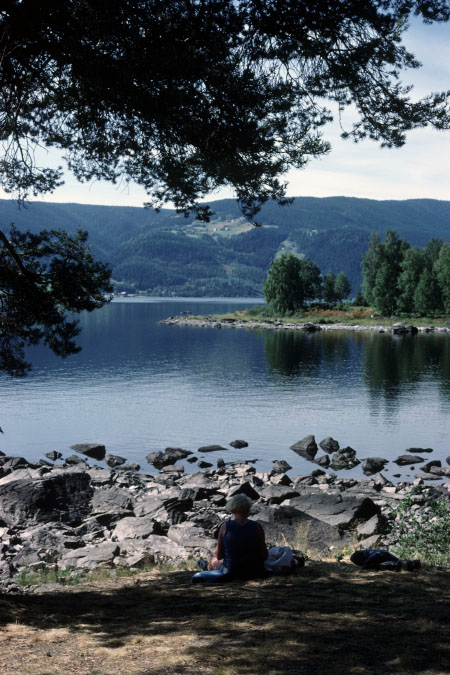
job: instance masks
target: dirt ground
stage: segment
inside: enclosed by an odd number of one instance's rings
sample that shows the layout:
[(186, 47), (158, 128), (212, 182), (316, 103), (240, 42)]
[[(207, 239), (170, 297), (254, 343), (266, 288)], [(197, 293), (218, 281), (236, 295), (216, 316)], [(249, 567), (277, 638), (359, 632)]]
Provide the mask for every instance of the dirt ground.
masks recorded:
[(31, 595), (0, 595), (0, 672), (4, 675), (52, 675), (62, 673), (69, 675), (165, 675), (213, 673), (219, 675), (245, 674), (266, 675), (290, 673), (313, 675), (326, 674), (415, 674), (436, 675), (450, 672), (450, 571), (424, 569), (414, 573), (366, 572), (346, 563), (310, 562), (294, 576), (218, 586), (191, 585), (191, 572), (144, 573), (136, 577), (95, 582)]

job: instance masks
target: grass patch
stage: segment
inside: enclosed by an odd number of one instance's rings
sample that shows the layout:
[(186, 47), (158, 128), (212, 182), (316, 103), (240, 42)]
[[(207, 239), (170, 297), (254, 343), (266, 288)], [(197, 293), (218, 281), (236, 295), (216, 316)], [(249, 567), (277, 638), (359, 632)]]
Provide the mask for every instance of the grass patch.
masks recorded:
[(148, 573), (81, 584), (35, 595), (2, 596), (0, 620), (0, 671), (5, 675), (38, 675), (63, 673), (69, 675), (159, 675), (188, 674), (241, 675), (301, 673), (316, 675), (359, 673), (378, 675), (385, 673), (404, 675), (438, 675), (449, 672), (448, 609), (450, 598), (450, 570), (423, 569), (415, 573), (366, 572), (344, 562), (311, 562), (294, 576), (215, 586), (191, 585), (191, 572)]

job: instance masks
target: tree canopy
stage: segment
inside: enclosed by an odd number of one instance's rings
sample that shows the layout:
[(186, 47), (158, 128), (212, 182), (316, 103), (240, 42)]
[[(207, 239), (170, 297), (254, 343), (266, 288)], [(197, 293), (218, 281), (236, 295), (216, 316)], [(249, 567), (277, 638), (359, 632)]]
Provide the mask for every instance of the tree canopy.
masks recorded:
[(104, 294), (110, 290), (110, 274), (106, 265), (95, 261), (86, 245), (87, 233), (80, 230), (74, 237), (61, 230), (42, 231), (38, 234), (22, 233), (13, 227), (8, 238), (0, 231), (0, 239), (3, 245), (0, 249), (0, 370), (14, 376), (24, 376), (31, 367), (25, 358), (24, 347), (44, 343), (57, 355), (65, 357), (81, 350), (74, 341), (80, 331), (77, 322), (67, 317), (67, 312), (76, 313), (101, 307), (106, 301)]
[(305, 301), (320, 298), (322, 294), (322, 283), (320, 269), (308, 258), (301, 259), (291, 254), (283, 254), (271, 263), (264, 286), (264, 294), (267, 302), (273, 307), (275, 311), (284, 314), (304, 307)]
[(388, 146), (402, 146), (407, 130), (430, 124), (439, 129), (449, 128), (448, 93), (435, 93), (415, 102), (399, 79), (403, 71), (420, 65), (400, 42), (409, 17), (416, 14), (426, 22), (449, 20), (450, 2), (443, 0), (314, 0), (307, 2), (290, 0), (5, 0), (0, 11), (2, 112), (0, 118), (0, 136), (5, 150), (0, 164), (1, 186), (22, 198), (53, 190), (61, 179), (61, 171), (35, 165), (33, 149), (36, 144), (63, 149), (70, 168), (80, 180), (100, 179), (134, 181), (146, 189), (151, 206), (159, 207), (170, 201), (181, 211), (194, 210), (200, 218), (208, 218), (209, 209), (198, 200), (220, 186), (232, 186), (246, 216), (253, 219), (260, 205), (270, 198), (283, 202), (285, 187), (281, 177), (291, 167), (303, 167), (309, 158), (327, 153), (330, 145), (320, 136), (321, 127), (332, 117), (328, 104), (337, 104), (338, 114), (352, 104), (360, 117), (343, 135), (356, 141), (368, 137)]

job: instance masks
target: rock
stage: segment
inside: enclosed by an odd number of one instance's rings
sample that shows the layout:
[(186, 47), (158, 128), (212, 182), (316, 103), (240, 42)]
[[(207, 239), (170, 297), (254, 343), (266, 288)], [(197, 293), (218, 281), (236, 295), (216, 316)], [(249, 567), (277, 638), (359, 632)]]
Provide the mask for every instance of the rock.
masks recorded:
[(320, 331), (321, 329), (320, 325), (312, 323), (313, 322), (307, 322), (302, 326), (302, 330), (306, 332), (313, 332)]
[(289, 447), (292, 450), (301, 456), (311, 461), (313, 461), (318, 450), (318, 448), (313, 435), (309, 435)]
[(432, 481), (436, 480), (440, 480), (441, 476), (431, 473), (418, 472), (416, 475), (417, 480), (418, 479)]
[(197, 462), (198, 458), (197, 457), (193, 455), (193, 456), (187, 458), (187, 462), (192, 463), (193, 463)]
[(430, 471), (431, 467), (441, 467), (441, 461), (439, 460), (431, 460), (419, 468), (424, 472), (427, 473)]
[(328, 468), (330, 464), (330, 459), (328, 455), (324, 455), (315, 460), (320, 466), (327, 468)]
[(331, 437), (326, 437), (326, 438), (322, 440), (319, 444), (319, 445), (326, 453), (330, 454), (338, 451), (340, 446), (339, 447), (339, 442), (335, 440)]
[(168, 447), (163, 452), (159, 451), (148, 454), (146, 457), (147, 462), (159, 469), (161, 469), (165, 466), (174, 464), (177, 460), (184, 459), (193, 454), (191, 451), (188, 451), (181, 448), (174, 448)]
[(122, 472), (135, 472), (140, 470), (140, 465), (136, 463), (129, 462), (124, 464), (117, 467), (117, 469), (121, 471)]
[(292, 467), (284, 460), (274, 460), (272, 469), (270, 473), (270, 475), (281, 474), (283, 474), (292, 469)]
[(360, 460), (357, 459), (355, 450), (348, 446), (336, 452), (332, 456), (332, 460), (330, 465), (332, 469), (337, 470), (346, 469), (350, 469), (360, 464)]
[(407, 453), (412, 454), (416, 454), (429, 453), (433, 452), (433, 449), (431, 448), (410, 448), (406, 450)]
[(279, 504), (286, 500), (299, 495), (298, 490), (287, 486), (275, 485), (270, 485), (260, 490), (260, 497), (270, 504)]
[(165, 536), (163, 536), (152, 534), (143, 543), (142, 549), (147, 556), (151, 556), (151, 560), (156, 563), (164, 563), (168, 561), (174, 561), (178, 562), (183, 560), (187, 560), (189, 556), (187, 549)]
[(155, 533), (155, 522), (152, 518), (147, 516), (148, 517), (126, 517), (121, 519), (117, 524), (112, 532), (111, 536), (114, 541), (119, 541), (123, 539), (145, 539), (150, 535)]
[(101, 444), (91, 443), (79, 443), (71, 446), (71, 450), (72, 449), (91, 458), (98, 460), (104, 460), (106, 452), (105, 446)]
[(62, 457), (62, 453), (57, 451), (51, 451), (44, 454), (49, 459), (53, 461), (60, 459)]
[(198, 447), (198, 452), (201, 453), (211, 452), (223, 450), (227, 450), (223, 446), (217, 445), (206, 445), (208, 446), (203, 446), (199, 448)]
[(76, 525), (90, 513), (90, 503), (93, 492), (89, 475), (83, 471), (74, 473), (50, 475), (30, 480), (20, 480), (14, 481), (2, 487), (0, 498), (0, 518), (7, 526), (20, 526), (53, 521)]
[(263, 526), (268, 544), (272, 545), (276, 542), (283, 542), (295, 549), (304, 551), (308, 549), (321, 554), (329, 552), (330, 545), (338, 545), (342, 548), (347, 543), (351, 542), (345, 533), (341, 534), (337, 528), (331, 526), (304, 513), (293, 507), (282, 505), (274, 507), (259, 503), (254, 506), (255, 515), (251, 516)]
[(114, 468), (123, 465), (126, 461), (126, 459), (120, 456), (118, 456), (109, 454), (105, 456), (105, 461), (108, 466), (112, 468)]
[(248, 447), (248, 442), (247, 442), (243, 440), (233, 440), (229, 445), (237, 449), (242, 449), (240, 448)]
[(212, 467), (213, 465), (212, 463), (202, 460), (201, 459), (198, 463), (199, 468), (204, 469)]
[(450, 468), (446, 467), (436, 466), (432, 466), (429, 470), (430, 473), (441, 477), (444, 476), (450, 476)]
[(65, 464), (69, 466), (79, 465), (79, 466), (87, 469), (88, 465), (82, 458), (75, 455), (72, 455), (66, 458), (65, 459)]
[(374, 486), (376, 490), (380, 490), (384, 488), (386, 486), (392, 486), (392, 482), (387, 479), (380, 473), (378, 473), (375, 477), (374, 482)]
[(380, 518), (379, 514), (375, 514), (373, 517), (368, 520), (357, 527), (357, 533), (358, 539), (365, 539), (374, 535), (378, 534), (382, 531), (383, 527), (385, 521)]
[(371, 457), (364, 460), (362, 464), (362, 470), (365, 475), (371, 475), (379, 472), (383, 470), (385, 465), (390, 461), (380, 457)]
[(208, 536), (203, 529), (192, 523), (187, 522), (170, 527), (167, 535), (170, 540), (183, 547), (194, 556), (207, 557), (211, 556), (217, 544), (216, 540)]
[(446, 459), (447, 464), (449, 464), (450, 466), (450, 457), (449, 455)]
[(286, 486), (292, 485), (293, 481), (292, 480), (288, 475), (284, 473), (283, 474), (277, 473), (279, 474), (272, 475), (270, 476), (270, 480), (271, 484), (275, 485)]
[(0, 465), (4, 472), (9, 472), (16, 471), (17, 469), (32, 468), (34, 466), (25, 459), (26, 458), (20, 457), (15, 457), (4, 455), (0, 457)]
[(217, 492), (219, 488), (218, 484), (214, 481), (210, 479), (202, 472), (196, 472), (198, 473), (191, 474), (181, 479), (178, 483), (181, 486), (187, 488), (196, 488), (196, 499), (206, 499)]
[(404, 455), (400, 455), (396, 460), (393, 460), (396, 464), (400, 466), (414, 464), (419, 463), (424, 461), (422, 457), (417, 456), (413, 455), (405, 454)]
[(117, 543), (107, 542), (89, 545), (83, 548), (67, 552), (62, 559), (62, 564), (68, 567), (85, 570), (92, 570), (99, 567), (113, 567), (114, 558), (120, 553), (120, 549)]
[(336, 491), (328, 492), (309, 492), (293, 498), (289, 500), (287, 504), (319, 520), (321, 520), (332, 526), (337, 527), (341, 532), (349, 528), (357, 521), (366, 521), (379, 512), (379, 508), (368, 496), (354, 494), (350, 495)]
[(171, 464), (163, 467), (159, 470), (163, 473), (184, 473), (184, 466), (180, 464)]
[(253, 500), (258, 500), (260, 496), (259, 492), (256, 491), (250, 482), (246, 481), (238, 485), (231, 487), (227, 494), (227, 499), (229, 499), (233, 496), (240, 494), (244, 494)]
[(418, 333), (418, 328), (412, 325), (406, 326), (402, 323), (396, 323), (392, 325), (391, 330), (392, 334), (397, 335), (414, 335)]
[(217, 468), (220, 469), (225, 467), (225, 460), (224, 462), (223, 458), (218, 458), (216, 464)]

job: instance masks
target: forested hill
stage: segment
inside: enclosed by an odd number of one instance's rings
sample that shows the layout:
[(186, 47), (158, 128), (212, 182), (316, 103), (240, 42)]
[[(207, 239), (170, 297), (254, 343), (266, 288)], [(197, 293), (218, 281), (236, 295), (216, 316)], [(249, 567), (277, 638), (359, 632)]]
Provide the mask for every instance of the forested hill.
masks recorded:
[(310, 257), (325, 274), (330, 269), (336, 273), (343, 270), (348, 277), (355, 293), (361, 281), (360, 261), (367, 248), (370, 234), (376, 231), (383, 237), (387, 229), (394, 229), (412, 245), (423, 246), (434, 237), (450, 241), (450, 202), (433, 200), (381, 201), (341, 197), (318, 198), (300, 197), (290, 206), (265, 205), (259, 217), (263, 227), (255, 228), (247, 223), (232, 199), (211, 203), (215, 213), (210, 223), (204, 224), (166, 209), (158, 214), (144, 208), (34, 202), (27, 208), (18, 209), (14, 200), (0, 200), (0, 225), (4, 227), (13, 222), (21, 229), (36, 231), (47, 228), (63, 228), (72, 232), (81, 226), (89, 231), (93, 252), (111, 265), (114, 279), (122, 290), (150, 290), (153, 294), (237, 296), (260, 294), (269, 264), (278, 252), (289, 251)]

